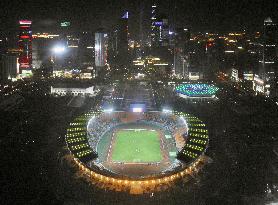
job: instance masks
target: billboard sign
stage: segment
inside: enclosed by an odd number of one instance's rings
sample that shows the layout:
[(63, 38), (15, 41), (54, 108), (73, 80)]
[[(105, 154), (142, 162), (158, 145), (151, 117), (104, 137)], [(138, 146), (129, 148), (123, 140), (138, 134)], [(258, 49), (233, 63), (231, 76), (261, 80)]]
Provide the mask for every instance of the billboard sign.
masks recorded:
[(28, 20), (19, 20), (19, 24), (22, 25), (31, 25), (32, 23), (32, 21)]
[(163, 24), (163, 22), (154, 22), (154, 25), (157, 26), (162, 26)]

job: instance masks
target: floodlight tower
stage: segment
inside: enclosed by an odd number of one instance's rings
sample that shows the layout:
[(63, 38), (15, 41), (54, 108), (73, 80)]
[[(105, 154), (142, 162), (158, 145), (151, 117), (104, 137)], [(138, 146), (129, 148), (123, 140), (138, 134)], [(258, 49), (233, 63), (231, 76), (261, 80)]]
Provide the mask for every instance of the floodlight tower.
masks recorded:
[(54, 46), (51, 51), (51, 60), (54, 64), (54, 68), (55, 66), (56, 68), (59, 63), (58, 62), (59, 58), (61, 61), (61, 57), (65, 54), (66, 50), (66, 47), (62, 44), (58, 44)]

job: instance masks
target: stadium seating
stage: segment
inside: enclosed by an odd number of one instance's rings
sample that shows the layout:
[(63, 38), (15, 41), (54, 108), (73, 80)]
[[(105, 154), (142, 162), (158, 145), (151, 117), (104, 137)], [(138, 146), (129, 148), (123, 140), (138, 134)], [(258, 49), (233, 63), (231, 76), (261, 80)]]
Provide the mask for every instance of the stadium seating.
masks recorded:
[(188, 137), (186, 145), (184, 147), (178, 155), (178, 157), (188, 163), (193, 162), (197, 157), (201, 155), (205, 152), (208, 145), (208, 131), (205, 127), (205, 125), (202, 121), (195, 117), (189, 115), (185, 115), (187, 116), (184, 116), (188, 125)]
[(67, 128), (66, 140), (68, 147), (75, 157), (81, 158), (81, 160), (84, 159), (91, 159), (91, 158), (96, 156), (96, 153), (91, 149), (89, 143), (88, 145), (87, 130), (87, 121), (96, 113), (90, 112), (77, 117), (72, 123), (70, 123), (68, 130)]

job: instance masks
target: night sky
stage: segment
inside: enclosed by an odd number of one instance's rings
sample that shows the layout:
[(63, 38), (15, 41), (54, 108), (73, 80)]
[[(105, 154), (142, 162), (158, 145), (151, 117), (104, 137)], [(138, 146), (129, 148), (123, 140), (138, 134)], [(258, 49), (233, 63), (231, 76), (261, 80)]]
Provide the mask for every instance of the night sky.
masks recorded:
[[(26, 0), (22, 1), (8, 0), (0, 0), (1, 31), (13, 30), (16, 26), (17, 20), (23, 18), (32, 19), (37, 27), (48, 27), (60, 21), (66, 20), (71, 21), (74, 28), (78, 30), (93, 30), (100, 26), (108, 28), (112, 25), (116, 25), (116, 20), (126, 8), (131, 12), (131, 30), (136, 34), (139, 22), (140, 2), (144, 2), (143, 6), (146, 17), (149, 11), (151, 0), (92, 0), (88, 1), (82, 0), (68, 0), (70, 1), (60, 0), (53, 1), (47, 0)], [(278, 20), (278, 13), (277, 15), (278, 4), (278, 0), (186, 0), (164, 0), (159, 3), (160, 8), (163, 13), (171, 13), (176, 2), (177, 12), (177, 25), (188, 27), (196, 31), (225, 31), (247, 29), (258, 30), (266, 17), (271, 16), (274, 20)]]

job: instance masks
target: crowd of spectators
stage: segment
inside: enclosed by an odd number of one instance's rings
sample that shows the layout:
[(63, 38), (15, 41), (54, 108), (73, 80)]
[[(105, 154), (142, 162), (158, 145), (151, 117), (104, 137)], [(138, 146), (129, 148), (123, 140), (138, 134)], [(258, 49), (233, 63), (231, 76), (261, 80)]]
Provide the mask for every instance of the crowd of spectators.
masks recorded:
[(100, 116), (97, 117), (92, 119), (88, 125), (88, 142), (92, 149), (93, 148), (95, 151), (97, 147), (97, 145), (102, 135), (107, 131), (114, 127), (120, 123), (120, 119), (118, 117), (111, 119), (112, 118), (107, 118)]
[(184, 127), (184, 125), (180, 120), (176, 119), (172, 116), (167, 115), (169, 114), (155, 113), (145, 113), (145, 117), (144, 120), (146, 120), (150, 123), (153, 123), (158, 126), (161, 127), (166, 130), (169, 134), (173, 135), (179, 128)]

